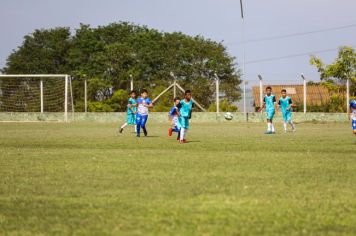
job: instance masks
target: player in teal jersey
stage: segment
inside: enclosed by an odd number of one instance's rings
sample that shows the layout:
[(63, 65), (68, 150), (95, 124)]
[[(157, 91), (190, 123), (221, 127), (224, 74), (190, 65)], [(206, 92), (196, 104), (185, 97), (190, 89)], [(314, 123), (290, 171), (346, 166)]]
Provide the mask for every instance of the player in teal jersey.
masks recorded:
[(185, 138), (185, 136), (189, 128), (189, 120), (191, 117), (192, 110), (194, 106), (194, 104), (192, 101), (192, 95), (190, 90), (186, 90), (184, 100), (181, 100), (179, 104), (177, 105), (178, 109), (178, 127), (180, 130), (180, 137), (179, 142), (181, 143), (185, 143), (187, 142)]
[(291, 125), (293, 133), (295, 130), (295, 126), (292, 120), (292, 111), (293, 103), (290, 97), (286, 95), (288, 94), (287, 93), (286, 89), (282, 89), (281, 91), (282, 97), (280, 97), (278, 104), (280, 109), (282, 110), (283, 119), (284, 123), (284, 131), (287, 132), (287, 123), (289, 123)]
[(122, 133), (124, 128), (128, 125), (130, 126), (133, 125), (135, 126), (135, 131), (136, 129), (136, 119), (137, 107), (137, 103), (135, 97), (136, 99), (136, 93), (135, 91), (131, 91), (129, 95), (130, 95), (130, 97), (128, 101), (127, 110), (127, 114), (126, 123), (124, 123), (121, 127), (119, 132)]
[(261, 108), (260, 107), (259, 112), (263, 110), (265, 108), (267, 115), (267, 132), (264, 133), (266, 134), (273, 134), (275, 133), (275, 129), (273, 124), (273, 120), (275, 113), (276, 100), (275, 95), (272, 94), (272, 88), (268, 86), (266, 89), (266, 94), (263, 100), (263, 104)]

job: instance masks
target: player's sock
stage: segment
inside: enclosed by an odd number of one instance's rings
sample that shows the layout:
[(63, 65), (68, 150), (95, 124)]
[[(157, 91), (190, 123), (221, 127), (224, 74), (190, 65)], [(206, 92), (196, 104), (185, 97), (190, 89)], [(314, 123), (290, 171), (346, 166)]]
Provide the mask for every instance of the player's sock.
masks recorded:
[(268, 122), (267, 125), (267, 131), (270, 132), (272, 128), (272, 123)]
[(274, 134), (275, 130), (273, 123), (271, 123), (271, 130)]
[(121, 129), (125, 128), (125, 127), (129, 124), (125, 123), (121, 126)]
[(134, 126), (134, 130), (136, 133), (137, 127), (137, 125)]
[(285, 122), (283, 123), (284, 131), (287, 132), (287, 123)]
[(183, 141), (184, 137), (185, 129), (183, 128), (181, 128), (180, 133), (180, 141)]

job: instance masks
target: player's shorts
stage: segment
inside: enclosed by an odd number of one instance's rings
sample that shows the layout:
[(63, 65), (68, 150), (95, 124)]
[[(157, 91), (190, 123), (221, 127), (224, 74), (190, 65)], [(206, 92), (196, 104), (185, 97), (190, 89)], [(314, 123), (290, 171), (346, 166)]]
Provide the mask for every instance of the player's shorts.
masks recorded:
[(180, 132), (180, 127), (179, 129), (178, 125), (174, 125), (176, 126), (173, 126), (172, 131), (175, 132)]
[(356, 131), (356, 119), (353, 119), (352, 122), (352, 130), (355, 131)]
[(136, 125), (141, 127), (145, 127), (145, 125), (148, 119), (148, 115), (144, 115), (136, 114)]
[(272, 110), (268, 110), (266, 111), (267, 115), (267, 119), (269, 120), (273, 120), (273, 118), (275, 114), (275, 110), (274, 109)]
[(130, 113), (131, 114), (127, 114), (127, 118), (126, 121), (127, 119), (127, 124), (130, 125), (136, 125), (136, 114)]
[(291, 121), (292, 112), (290, 111), (286, 111), (282, 112), (282, 114), (284, 122), (288, 122)]
[(181, 115), (178, 119), (179, 123), (178, 121), (178, 127), (179, 129), (183, 128), (185, 129), (189, 129), (189, 118), (187, 117), (182, 117)]

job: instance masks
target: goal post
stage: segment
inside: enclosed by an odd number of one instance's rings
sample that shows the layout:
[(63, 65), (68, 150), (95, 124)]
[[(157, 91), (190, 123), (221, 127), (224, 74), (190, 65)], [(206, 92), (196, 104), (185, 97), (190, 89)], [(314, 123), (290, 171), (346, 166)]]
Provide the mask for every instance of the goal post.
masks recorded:
[(63, 113), (62, 119), (60, 115), (58, 120), (68, 121), (68, 112), (74, 112), (73, 99), (73, 95), (71, 85), (71, 77), (66, 74), (0, 74), (0, 113), (9, 113), (13, 114), (26, 113), (50, 114), (51, 113)]

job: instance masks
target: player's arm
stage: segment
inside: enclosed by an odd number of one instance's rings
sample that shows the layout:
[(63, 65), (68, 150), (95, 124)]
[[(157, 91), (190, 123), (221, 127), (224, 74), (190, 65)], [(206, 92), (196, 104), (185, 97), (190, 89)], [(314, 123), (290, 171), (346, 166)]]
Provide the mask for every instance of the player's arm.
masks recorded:
[(276, 98), (274, 95), (273, 99), (273, 103), (276, 111), (278, 112), (278, 103), (276, 102)]
[(195, 107), (194, 101), (192, 104), (192, 109), (190, 111), (189, 115), (189, 119), (191, 119), (193, 110)]
[(293, 109), (291, 108), (295, 106), (293, 102), (292, 103), (292, 99), (289, 99), (289, 105), (288, 110), (289, 110)]
[(154, 107), (153, 103), (149, 100), (149, 103), (144, 105), (145, 107), (149, 108), (153, 108)]
[(179, 110), (182, 106), (182, 104), (180, 103), (176, 105), (177, 109), (176, 107), (177, 111), (177, 115), (180, 116), (180, 114)]
[(134, 106), (130, 101), (127, 106), (131, 111), (133, 114), (137, 113), (133, 110), (133, 106)]
[(281, 105), (281, 101), (279, 99), (277, 106), (277, 110), (276, 108), (277, 112), (279, 112)]

